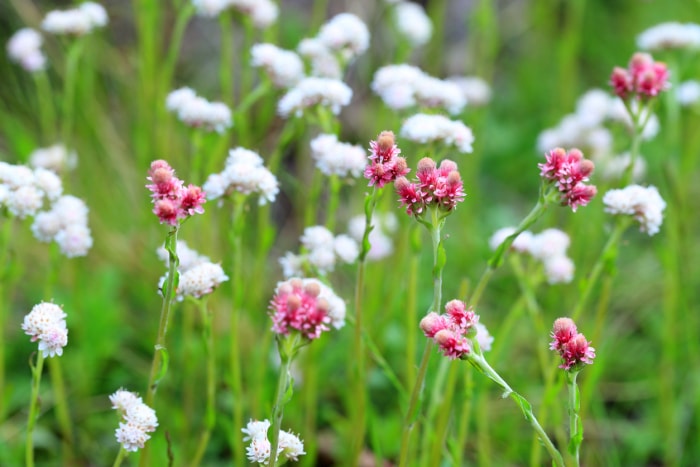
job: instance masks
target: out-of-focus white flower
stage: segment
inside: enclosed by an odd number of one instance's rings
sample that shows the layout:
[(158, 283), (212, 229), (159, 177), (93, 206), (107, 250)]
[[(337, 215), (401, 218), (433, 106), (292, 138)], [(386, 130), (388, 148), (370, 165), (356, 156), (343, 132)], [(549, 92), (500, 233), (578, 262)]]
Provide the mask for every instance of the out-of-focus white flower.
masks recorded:
[(487, 82), (479, 77), (473, 76), (461, 77), (463, 76), (454, 76), (447, 79), (449, 81), (457, 85), (465, 97), (468, 105), (478, 107), (483, 106), (489, 103), (491, 98), (491, 88)]
[(171, 92), (166, 98), (166, 108), (172, 112), (177, 113), (179, 119), (186, 124), (193, 127), (202, 128), (208, 131), (214, 131), (221, 133), (233, 125), (232, 120), (231, 110), (224, 104), (220, 102), (211, 102), (197, 95), (192, 89), (185, 87)]
[(179, 300), (183, 300), (185, 296), (190, 296), (196, 298), (200, 298), (205, 295), (209, 294), (223, 282), (230, 279), (224, 272), (220, 264), (206, 262), (193, 267), (182, 273), (179, 282), (178, 287), (176, 292)]
[(126, 451), (135, 452), (144, 447), (145, 443), (150, 437), (149, 433), (153, 432), (158, 425), (158, 421), (155, 411), (150, 407), (143, 403), (141, 398), (136, 394), (120, 389), (109, 397), (112, 403), (112, 407), (118, 411), (122, 418), (118, 428), (115, 431), (115, 436), (117, 440), (123, 447)]
[(700, 101), (700, 82), (695, 80), (690, 80), (682, 83), (677, 87), (676, 92), (676, 96), (679, 103), (683, 106), (689, 106), (694, 104)]
[(11, 60), (20, 64), (26, 71), (33, 72), (44, 69), (46, 61), (46, 57), (41, 50), (41, 46), (43, 42), (41, 35), (35, 30), (30, 28), (24, 28), (17, 31), (10, 39), (7, 44), (7, 51)]
[(538, 260), (544, 261), (551, 257), (564, 256), (570, 244), (569, 236), (564, 232), (558, 229), (551, 228), (543, 231), (538, 234), (534, 235), (530, 243), (529, 253)]
[(75, 8), (64, 10), (54, 10), (49, 12), (42, 21), (42, 29), (50, 33), (57, 34), (62, 34), (83, 35), (90, 32), (94, 29), (105, 26), (108, 22), (108, 17), (106, 12), (102, 6), (93, 2), (85, 2)]
[(198, 15), (208, 17), (215, 17), (219, 15), (223, 11), (231, 6), (230, 0), (192, 0), (192, 4), (193, 4)]
[(367, 163), (364, 148), (346, 143), (339, 142), (334, 134), (322, 134), (312, 140), (310, 144), (312, 152), (312, 156), (316, 161), (317, 168), (324, 174), (329, 176), (333, 175), (337, 175), (341, 177), (359, 177), (363, 172)]
[[(189, 247), (184, 240), (178, 240), (176, 244), (176, 251), (179, 261), (178, 269), (183, 272), (188, 270), (203, 263), (212, 262), (208, 257), (200, 254), (195, 250)], [(158, 258), (165, 263), (167, 268), (169, 265), (169, 254), (163, 246), (160, 246), (156, 251)]]
[[(511, 245), (512, 249), (520, 253), (524, 253), (530, 251), (530, 246), (533, 236), (532, 232), (526, 230), (520, 233), (515, 239)], [(504, 240), (515, 232), (517, 228), (511, 227), (505, 227), (496, 231), (489, 239), (489, 247), (494, 251), (502, 244)]]
[(39, 341), (39, 351), (46, 357), (61, 356), (63, 352), (63, 347), (67, 346), (67, 330), (65, 318), (67, 316), (59, 306), (53, 303), (41, 302), (33, 307), (31, 311), (25, 316), (21, 327), (24, 332), (31, 337), (32, 342)]
[(357, 242), (350, 236), (341, 234), (334, 238), (334, 250), (337, 256), (344, 262), (349, 264), (355, 262), (359, 255), (359, 248)]
[(284, 256), (279, 259), (279, 262), (283, 270), (283, 276), (287, 278), (303, 276), (303, 266), (305, 259), (305, 255), (297, 255), (291, 252), (287, 252)]
[(589, 129), (601, 125), (605, 120), (613, 103), (613, 98), (606, 92), (600, 89), (592, 89), (583, 94), (578, 100), (576, 106), (576, 114), (581, 125), (585, 128)]
[(546, 258), (543, 263), (544, 265), (544, 271), (549, 284), (570, 283), (573, 279), (575, 267), (573, 261), (565, 255), (559, 255), (552, 257)]
[(491, 350), (494, 338), (489, 332), (485, 325), (477, 321), (475, 325), (477, 331), (476, 336), (477, 341), (482, 352), (489, 351)]
[(234, 191), (247, 195), (254, 193), (259, 194), (259, 205), (274, 201), (279, 190), (277, 178), (263, 165), (263, 159), (253, 151), (240, 147), (230, 150), (223, 172), (209, 176), (202, 188), (209, 200), (218, 199)]
[(301, 41), (297, 47), (298, 53), (311, 61), (311, 76), (340, 80), (342, 76), (342, 70), (339, 61), (330, 49), (318, 39), (314, 38), (306, 38)]
[(75, 168), (77, 164), (77, 154), (73, 151), (69, 151), (63, 144), (56, 144), (45, 148), (39, 148), (33, 151), (29, 156), (29, 164), (33, 167), (37, 168), (39, 167), (50, 170), (56, 173), (61, 173), (65, 170), (71, 170)]
[[(381, 215), (375, 215), (372, 220), (374, 226), (369, 235), (370, 249), (367, 255), (367, 260), (380, 260), (392, 254), (394, 249), (394, 243), (390, 236), (396, 231), (398, 222), (396, 216), (392, 213), (386, 213)], [(348, 234), (360, 244), (363, 239), (366, 219), (364, 215), (358, 215), (349, 220), (348, 227)]]
[(433, 28), (432, 22), (421, 5), (411, 2), (399, 2), (395, 8), (395, 21), (398, 32), (413, 46), (420, 46), (425, 44), (431, 39)]
[[(631, 161), (629, 153), (625, 153), (618, 156), (608, 157), (596, 162), (596, 170), (599, 170), (602, 177), (607, 180), (620, 179), (627, 169)], [(632, 180), (639, 180), (643, 179), (646, 173), (646, 163), (643, 157), (640, 155), (635, 159), (635, 163), (632, 172)]]
[(644, 187), (637, 185), (630, 185), (622, 189), (617, 189), (609, 190), (605, 195), (603, 199), (606, 212), (616, 215), (632, 215), (640, 224), (640, 231), (645, 232), (651, 236), (658, 232), (663, 221), (663, 212), (667, 205), (654, 186)]
[(644, 50), (655, 51), (657, 50), (687, 48), (694, 49), (700, 48), (700, 25), (692, 23), (688, 23), (684, 24), (676, 22), (665, 22), (652, 27), (642, 32), (637, 38), (637, 43), (638, 47)]
[(93, 245), (93, 241), (88, 224), (88, 209), (84, 201), (72, 195), (64, 195), (56, 199), (49, 211), (43, 211), (36, 214), (31, 230), (38, 240), (44, 242), (56, 241), (62, 253), (67, 257), (74, 257), (85, 256)]
[(24, 185), (10, 192), (6, 202), (9, 212), (21, 219), (26, 217), (35, 215), (42, 206), (44, 202), (44, 193), (37, 187), (33, 185)]
[(335, 79), (312, 77), (308, 77), (303, 79), (294, 87), (289, 90), (280, 100), (278, 104), (278, 111), (281, 116), (286, 117), (293, 113), (298, 117), (302, 115), (304, 110), (315, 105), (321, 105), (329, 107), (334, 114), (339, 114), (341, 107), (349, 104), (352, 97), (352, 90), (343, 82)]
[(74, 257), (85, 256), (93, 244), (90, 229), (85, 225), (77, 224), (73, 224), (59, 231), (55, 236), (55, 240), (61, 251), (65, 256), (70, 258)]
[(61, 196), (63, 189), (61, 179), (57, 176), (55, 172), (41, 168), (37, 168), (34, 170), (35, 184), (46, 196), (50, 201), (54, 201)]
[(441, 115), (416, 114), (404, 121), (400, 131), (400, 135), (414, 142), (425, 143), (441, 142), (442, 144), (455, 146), (461, 152), (466, 153), (473, 152), (472, 144), (474, 140), (473, 134), (470, 128), (465, 125), (460, 121), (453, 121)]
[(333, 249), (334, 236), (326, 227), (318, 225), (316, 226), (311, 226), (304, 229), (304, 232), (300, 239), (301, 242), (304, 247), (311, 251), (319, 249)]
[(341, 53), (346, 60), (357, 56), (365, 52), (369, 46), (370, 34), (365, 24), (360, 18), (353, 14), (349, 13), (342, 13), (335, 16), (322, 26), (317, 36), (318, 40), (331, 50)]
[[(629, 131), (633, 131), (633, 122), (624, 104), (620, 98), (615, 98), (609, 110), (609, 119), (623, 123)], [(648, 115), (646, 110), (640, 117), (643, 122), (646, 118), (647, 123), (642, 132), (641, 137), (645, 140), (651, 140), (658, 134), (660, 126), (658, 117), (654, 114)], [(631, 104), (633, 111), (636, 112), (638, 104), (637, 101), (632, 101)]]
[(293, 86), (299, 82), (304, 76), (304, 70), (302, 61), (296, 53), (282, 49), (272, 44), (266, 43), (261, 44), (255, 44), (251, 49), (251, 65), (254, 67), (263, 67), (276, 87), (283, 88), (288, 88)]

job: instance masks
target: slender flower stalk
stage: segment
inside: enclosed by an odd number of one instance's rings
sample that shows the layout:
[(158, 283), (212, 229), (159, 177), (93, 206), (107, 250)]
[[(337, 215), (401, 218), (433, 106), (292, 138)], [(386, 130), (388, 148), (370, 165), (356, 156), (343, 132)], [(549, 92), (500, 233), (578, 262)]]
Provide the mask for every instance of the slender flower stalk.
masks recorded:
[(204, 428), (191, 465), (195, 466), (200, 465), (216, 422), (215, 394), (216, 388), (216, 370), (214, 340), (214, 336), (212, 327), (213, 313), (208, 309), (206, 297), (200, 300), (196, 300), (196, 304), (201, 314), (203, 326), (202, 331), (202, 336), (205, 347), (206, 363), (206, 404)]
[(35, 366), (30, 364), (32, 372), (32, 382), (30, 403), (27, 428), (27, 432), (25, 446), (25, 465), (28, 467), (34, 467), (34, 457), (33, 434), (38, 414), (39, 402), (39, 390), (44, 359), (43, 352), (39, 351), (37, 357), (37, 361)]
[(233, 63), (234, 49), (233, 16), (230, 11), (224, 11), (219, 17), (221, 40), (221, 50), (219, 68), (219, 77), (221, 88), (222, 99), (230, 105), (234, 105), (234, 86), (233, 73), (235, 68)]
[(569, 413), (569, 420), (570, 440), (568, 448), (570, 453), (573, 457), (577, 466), (580, 465), (580, 448), (583, 438), (583, 424), (580, 415), (581, 402), (579, 389), (577, 383), (578, 371), (571, 371), (566, 373), (568, 393)]
[(169, 43), (168, 50), (166, 54), (166, 59), (162, 69), (162, 76), (160, 83), (167, 89), (171, 88), (171, 83), (175, 67), (180, 51), (185, 30), (196, 9), (193, 2), (187, 1), (179, 10)]
[(70, 45), (66, 61), (65, 83), (64, 84), (61, 122), (62, 120), (61, 136), (63, 143), (72, 149), (74, 140), (72, 136), (75, 114), (75, 95), (77, 88), (78, 69), (80, 60), (85, 48), (88, 39), (85, 36), (77, 39)]
[(113, 467), (120, 467), (123, 461), (128, 455), (128, 453), (124, 447), (122, 446), (118, 452), (117, 456), (113, 464)]
[(55, 137), (56, 129), (56, 111), (54, 105), (54, 96), (48, 76), (45, 70), (40, 70), (32, 74), (37, 91), (37, 97), (42, 134), (41, 137), (43, 142), (53, 142)]

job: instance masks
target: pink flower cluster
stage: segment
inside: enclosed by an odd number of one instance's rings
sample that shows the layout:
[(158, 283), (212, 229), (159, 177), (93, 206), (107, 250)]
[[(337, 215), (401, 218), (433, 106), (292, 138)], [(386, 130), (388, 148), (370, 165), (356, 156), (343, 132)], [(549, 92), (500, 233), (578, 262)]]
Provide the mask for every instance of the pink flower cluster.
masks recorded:
[(585, 184), (589, 179), (589, 175), (594, 171), (594, 162), (585, 159), (581, 151), (577, 149), (572, 149), (567, 153), (563, 148), (556, 148), (545, 154), (546, 162), (538, 164), (541, 177), (548, 181), (553, 182), (560, 192), (562, 205), (569, 205), (575, 213), (578, 206), (586, 206), (598, 191), (595, 186)]
[(471, 351), (471, 343), (468, 337), (474, 337), (477, 332), (476, 328), (479, 318), (471, 307), (467, 309), (466, 304), (459, 300), (451, 300), (445, 306), (446, 313), (442, 315), (432, 312), (428, 313), (420, 322), (420, 327), (426, 337), (433, 339), (445, 356), (451, 359), (464, 359)]
[(550, 345), (550, 349), (558, 352), (562, 358), (563, 363), (559, 367), (566, 370), (572, 369), (577, 370), (581, 368), (584, 364), (592, 364), (595, 357), (595, 350), (586, 339), (583, 334), (578, 333), (575, 323), (569, 318), (559, 318), (554, 321), (553, 329), (551, 336), (553, 340)]
[(277, 288), (276, 293), (271, 302), (270, 307), (273, 323), (272, 331), (278, 334), (287, 335), (291, 328), (300, 332), (307, 338), (311, 340), (318, 338), (322, 332), (329, 330), (328, 324), (332, 321), (329, 311), (330, 305), (326, 299), (319, 297), (321, 289), (318, 283), (314, 282), (305, 283), (300, 279), (294, 278), (280, 284)]
[(202, 205), (206, 200), (205, 195), (201, 188), (192, 184), (185, 187), (183, 181), (176, 177), (174, 170), (165, 160), (156, 160), (151, 163), (148, 180), (153, 182), (145, 186), (151, 191), (154, 205), (153, 211), (158, 217), (161, 223), (166, 223), (173, 226), (177, 225), (180, 221), (196, 213), (200, 214), (204, 212)]
[(611, 75), (610, 82), (615, 94), (624, 100), (630, 97), (647, 98), (656, 96), (662, 91), (668, 88), (668, 83), (669, 73), (666, 64), (662, 62), (655, 62), (650, 54), (638, 52), (633, 55), (627, 69), (619, 67), (615, 67)]
[(406, 160), (402, 157), (398, 156), (401, 152), (395, 143), (395, 137), (392, 131), (384, 131), (379, 134), (376, 141), (370, 141), (370, 162), (365, 169), (364, 173), (364, 177), (369, 179), (369, 186), (375, 185), (380, 188), (406, 174), (411, 170), (407, 168)]
[(437, 167), (435, 161), (429, 158), (424, 158), (419, 161), (416, 174), (418, 183), (412, 183), (404, 177), (399, 177), (395, 183), (396, 190), (400, 197), (401, 204), (406, 206), (406, 214), (420, 216), (428, 206), (435, 206), (447, 212), (453, 210), (459, 202), (463, 201), (466, 195), (463, 189), (463, 183), (455, 162), (446, 159)]

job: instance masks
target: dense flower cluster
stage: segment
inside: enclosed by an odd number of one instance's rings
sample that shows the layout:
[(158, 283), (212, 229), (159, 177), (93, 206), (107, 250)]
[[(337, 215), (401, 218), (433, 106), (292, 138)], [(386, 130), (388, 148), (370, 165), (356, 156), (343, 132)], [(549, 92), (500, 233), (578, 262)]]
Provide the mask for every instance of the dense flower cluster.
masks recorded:
[[(185, 297), (189, 296), (198, 299), (213, 292), (220, 284), (230, 279), (224, 272), (220, 264), (212, 263), (208, 257), (201, 255), (194, 250), (188, 247), (184, 241), (178, 240), (176, 247), (176, 252), (179, 260), (178, 269), (180, 276), (178, 286), (175, 293), (177, 301), (183, 301)], [(164, 247), (159, 247), (156, 253), (160, 259), (169, 265), (169, 254)], [(159, 280), (159, 289), (161, 289), (167, 278), (167, 273)]]
[(184, 87), (169, 93), (166, 99), (166, 108), (170, 111), (177, 114), (179, 120), (188, 125), (197, 128), (202, 128), (208, 131), (214, 131), (222, 133), (233, 124), (231, 110), (224, 103), (218, 102), (211, 102), (197, 95), (191, 88)]
[(343, 234), (336, 236), (324, 226), (306, 227), (300, 240), (304, 251), (298, 255), (288, 251), (280, 260), (284, 276), (288, 278), (303, 275), (306, 263), (321, 275), (331, 272), (339, 261), (349, 264), (355, 262), (359, 254), (359, 247), (356, 241), (349, 236)]
[(433, 25), (431, 20), (421, 5), (410, 1), (403, 1), (396, 3), (394, 9), (394, 20), (398, 33), (404, 38), (413, 46), (420, 46), (424, 45), (430, 40), (433, 30)]
[(637, 185), (630, 185), (622, 189), (616, 189), (610, 190), (604, 195), (603, 200), (606, 212), (616, 215), (632, 215), (640, 224), (640, 231), (648, 233), (651, 236), (658, 232), (663, 221), (663, 211), (667, 205), (654, 186), (644, 187)]
[(460, 121), (453, 121), (441, 115), (417, 114), (405, 120), (401, 128), (400, 134), (407, 139), (419, 143), (430, 143), (439, 142), (446, 145), (451, 145), (457, 148), (461, 153), (471, 153), (473, 149), (472, 144), (474, 141), (472, 130)]
[(68, 150), (63, 144), (56, 144), (51, 146), (34, 150), (29, 156), (29, 164), (33, 167), (47, 169), (59, 174), (65, 171), (74, 169), (77, 164), (77, 154), (73, 151)]
[[(366, 258), (368, 260), (373, 261), (379, 260), (391, 255), (394, 250), (394, 241), (391, 236), (398, 228), (398, 218), (391, 212), (376, 214), (372, 217), (373, 228), (370, 232), (369, 237), (369, 241), (371, 246)], [(348, 233), (358, 244), (363, 241), (364, 233), (366, 225), (366, 218), (363, 213), (350, 219), (348, 223)]]
[(346, 309), (343, 301), (329, 288), (316, 279), (305, 279), (294, 278), (278, 284), (275, 294), (270, 304), (271, 316), (273, 323), (272, 331), (277, 334), (286, 335), (295, 330), (299, 332), (306, 338), (310, 340), (318, 338), (323, 331), (329, 331), (329, 324), (337, 329), (344, 326)]
[(637, 44), (639, 48), (645, 50), (684, 49), (682, 48), (695, 49), (700, 48), (700, 25), (693, 23), (688, 23), (684, 24), (676, 22), (666, 22), (654, 26), (642, 32), (637, 38)]
[(460, 113), (467, 103), (467, 99), (459, 86), (453, 82), (433, 77), (427, 74), (417, 67), (405, 64), (384, 66), (376, 71), (371, 86), (372, 90), (381, 98), (388, 107), (397, 110), (406, 109), (416, 106), (428, 108), (442, 108), (453, 114)]
[(161, 223), (166, 223), (173, 226), (177, 225), (183, 220), (195, 214), (200, 214), (204, 212), (202, 205), (206, 200), (201, 188), (192, 184), (185, 187), (182, 180), (176, 177), (174, 170), (165, 160), (157, 160), (152, 162), (147, 179), (153, 183), (145, 186), (151, 191), (154, 205), (153, 213), (157, 215)]
[(560, 192), (561, 204), (570, 206), (574, 212), (581, 206), (586, 206), (598, 191), (595, 186), (585, 184), (589, 179), (589, 175), (593, 172), (594, 166), (592, 161), (584, 159), (583, 154), (577, 149), (572, 149), (568, 152), (561, 148), (556, 148), (545, 154), (546, 162), (538, 164), (541, 177), (548, 182), (553, 183)]
[(151, 437), (148, 433), (154, 432), (158, 424), (157, 416), (154, 410), (144, 403), (141, 398), (135, 393), (123, 389), (119, 389), (113, 394), (109, 396), (113, 409), (117, 410), (121, 418), (119, 425), (115, 432), (116, 439), (123, 447), (126, 451), (135, 452), (144, 447), (145, 442)]
[(209, 200), (218, 199), (235, 192), (247, 195), (255, 193), (259, 194), (259, 205), (274, 201), (279, 191), (279, 185), (277, 179), (263, 164), (263, 159), (253, 151), (241, 147), (229, 150), (229, 155), (225, 163), (224, 171), (209, 176), (203, 186)]
[(352, 97), (352, 90), (343, 82), (337, 79), (313, 77), (306, 77), (289, 90), (279, 101), (277, 109), (279, 114), (285, 118), (292, 114), (298, 117), (302, 115), (305, 109), (318, 105), (329, 107), (333, 114), (338, 114), (341, 108), (348, 105)]
[[(264, 464), (268, 464), (271, 449), (271, 445), (267, 434), (270, 427), (271, 423), (267, 419), (263, 421), (251, 420), (246, 427), (241, 430), (245, 435), (242, 441), (250, 441), (250, 445), (246, 449), (248, 459), (253, 463)], [(277, 454), (278, 459), (282, 458), (285, 460), (297, 461), (298, 457), (305, 454), (303, 443), (298, 436), (286, 431), (282, 430), (279, 433)]]
[(275, 86), (279, 88), (289, 88), (297, 84), (304, 76), (304, 66), (300, 57), (294, 52), (282, 49), (273, 44), (268, 43), (254, 44), (251, 50), (251, 66), (263, 68)]
[(65, 319), (67, 315), (63, 311), (58, 305), (52, 303), (42, 302), (33, 307), (30, 313), (25, 316), (21, 327), (24, 332), (31, 337), (32, 342), (39, 341), (38, 350), (46, 357), (61, 356), (63, 352), (63, 347), (67, 346), (68, 332)]
[(488, 332), (485, 326), (478, 324), (479, 317), (471, 307), (467, 308), (465, 303), (459, 300), (451, 300), (445, 306), (446, 313), (442, 315), (435, 312), (430, 312), (420, 321), (420, 327), (426, 337), (433, 339), (445, 356), (451, 359), (464, 359), (473, 350), (473, 339), (475, 339), (482, 351), (489, 351), (494, 338)]
[(347, 60), (358, 56), (365, 52), (369, 46), (370, 36), (369, 30), (363, 21), (355, 15), (350, 13), (342, 13), (335, 16), (322, 26), (316, 38), (322, 44), (330, 50), (341, 55), (343, 59)]
[(329, 176), (334, 175), (341, 177), (359, 177), (363, 172), (365, 168), (365, 154), (362, 147), (338, 141), (337, 136), (330, 134), (321, 134), (311, 141), (310, 145), (313, 159), (316, 161), (316, 167), (324, 174)]
[(622, 99), (625, 100), (632, 98), (648, 98), (656, 96), (662, 91), (668, 88), (669, 73), (666, 65), (661, 62), (655, 62), (650, 54), (638, 53), (633, 54), (627, 69), (619, 67), (615, 67), (611, 75), (610, 82), (615, 94)]
[(48, 211), (43, 211), (36, 214), (31, 229), (35, 237), (40, 241), (45, 242), (56, 241), (62, 253), (68, 257), (85, 256), (94, 243), (88, 225), (88, 208), (83, 200), (70, 195), (64, 195), (57, 199)]
[[(529, 231), (524, 231), (517, 236), (511, 245), (512, 250), (519, 253), (528, 253), (534, 258), (542, 262), (545, 275), (550, 284), (568, 283), (573, 280), (575, 267), (573, 262), (566, 254), (570, 241), (568, 235), (562, 231), (554, 228), (545, 230), (538, 234), (534, 234)], [(505, 239), (517, 230), (513, 227), (505, 227), (495, 232), (489, 240), (489, 247), (495, 251)]]
[(395, 137), (392, 131), (382, 131), (375, 141), (370, 141), (370, 154), (369, 158), (370, 162), (365, 169), (363, 176), (369, 180), (369, 186), (376, 185), (379, 189), (387, 184), (393, 182), (399, 177), (406, 175), (410, 170), (407, 166), (405, 158), (398, 156), (402, 152), (395, 143)]
[(405, 177), (399, 177), (395, 182), (396, 191), (399, 195), (401, 204), (406, 207), (407, 215), (421, 216), (431, 206), (448, 213), (455, 209), (458, 203), (463, 201), (466, 195), (463, 189), (463, 183), (455, 162), (446, 159), (437, 167), (435, 161), (429, 158), (424, 158), (419, 161), (416, 173), (417, 181), (413, 184)]
[(41, 167), (33, 170), (23, 165), (16, 165), (0, 162), (0, 207), (7, 208), (10, 213), (21, 219), (30, 216), (34, 216), (42, 207), (46, 201), (51, 202), (59, 198), (63, 190), (60, 178), (54, 173)]
[(58, 10), (50, 11), (45, 17), (42, 22), (41, 27), (44, 31), (55, 34), (84, 35), (99, 27), (104, 27), (108, 22), (108, 17), (104, 8), (99, 4), (92, 2), (85, 2), (74, 8), (66, 10)]
[(11, 37), (6, 46), (9, 58), (13, 61), (19, 63), (26, 71), (33, 72), (44, 69), (46, 62), (46, 58), (41, 49), (43, 39), (39, 33), (35, 30), (30, 28), (24, 28), (19, 30)]
[(559, 318), (555, 320), (551, 336), (553, 340), (550, 345), (550, 349), (558, 352), (562, 358), (562, 363), (559, 367), (566, 370), (580, 370), (584, 364), (592, 364), (595, 357), (595, 350), (585, 338), (583, 334), (578, 333), (577, 328), (573, 320), (569, 318)]

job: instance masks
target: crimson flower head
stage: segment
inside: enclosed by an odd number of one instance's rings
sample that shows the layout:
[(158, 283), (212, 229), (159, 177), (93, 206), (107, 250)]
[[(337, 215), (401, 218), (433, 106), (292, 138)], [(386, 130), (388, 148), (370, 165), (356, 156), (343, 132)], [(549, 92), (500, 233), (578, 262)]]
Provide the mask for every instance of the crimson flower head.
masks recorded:
[(395, 143), (395, 137), (392, 131), (384, 131), (379, 134), (376, 141), (370, 141), (370, 154), (369, 158), (370, 162), (365, 169), (364, 173), (364, 177), (369, 179), (369, 186), (376, 186), (381, 188), (387, 184), (393, 182), (399, 177), (406, 175), (409, 171), (405, 159), (398, 156), (401, 152)]
[(471, 352), (472, 346), (470, 339), (476, 336), (479, 318), (470, 306), (468, 309), (464, 302), (457, 300), (452, 300), (445, 305), (446, 314), (440, 315), (432, 311), (421, 320), (420, 327), (426, 337), (433, 339), (445, 356), (451, 359), (464, 359)]
[(438, 168), (435, 161), (426, 157), (419, 161), (416, 173), (417, 180), (413, 183), (404, 177), (397, 179), (395, 187), (401, 203), (406, 209), (407, 214), (418, 216), (422, 215), (427, 207), (433, 206), (439, 208), (442, 212), (448, 213), (455, 209), (458, 203), (463, 201), (466, 195), (463, 188), (463, 183), (455, 162), (445, 159)]
[(551, 335), (553, 340), (550, 344), (550, 349), (558, 352), (562, 358), (562, 364), (558, 367), (567, 370), (579, 371), (585, 364), (592, 364), (595, 357), (595, 350), (586, 339), (584, 335), (578, 332), (575, 323), (569, 318), (558, 318), (554, 323)]
[(157, 160), (152, 162), (147, 179), (152, 183), (145, 185), (152, 193), (151, 197), (154, 204), (153, 212), (158, 216), (160, 222), (175, 226), (181, 221), (195, 214), (200, 214), (204, 212), (202, 205), (206, 200), (205, 195), (200, 187), (191, 184), (185, 188), (183, 181), (176, 177), (174, 169), (164, 160)]
[(554, 184), (560, 193), (561, 204), (570, 206), (574, 212), (581, 206), (587, 205), (597, 192), (596, 186), (584, 184), (589, 181), (589, 175), (594, 171), (594, 165), (592, 161), (585, 159), (581, 151), (575, 148), (568, 151), (561, 148), (556, 148), (545, 154), (546, 162), (538, 164), (541, 177), (546, 181)]
[(668, 88), (669, 73), (666, 65), (662, 62), (655, 62), (650, 54), (638, 52), (632, 56), (627, 69), (619, 67), (615, 67), (611, 75), (610, 82), (614, 92), (617, 96), (624, 100), (632, 98), (649, 98), (657, 96), (660, 92)]
[(321, 289), (319, 283), (310, 280), (305, 283), (302, 279), (294, 278), (279, 284), (270, 305), (271, 315), (273, 323), (272, 331), (277, 334), (288, 336), (291, 330), (296, 330), (310, 340), (320, 337), (323, 331), (328, 331), (332, 321), (329, 302), (324, 298), (320, 297)]

